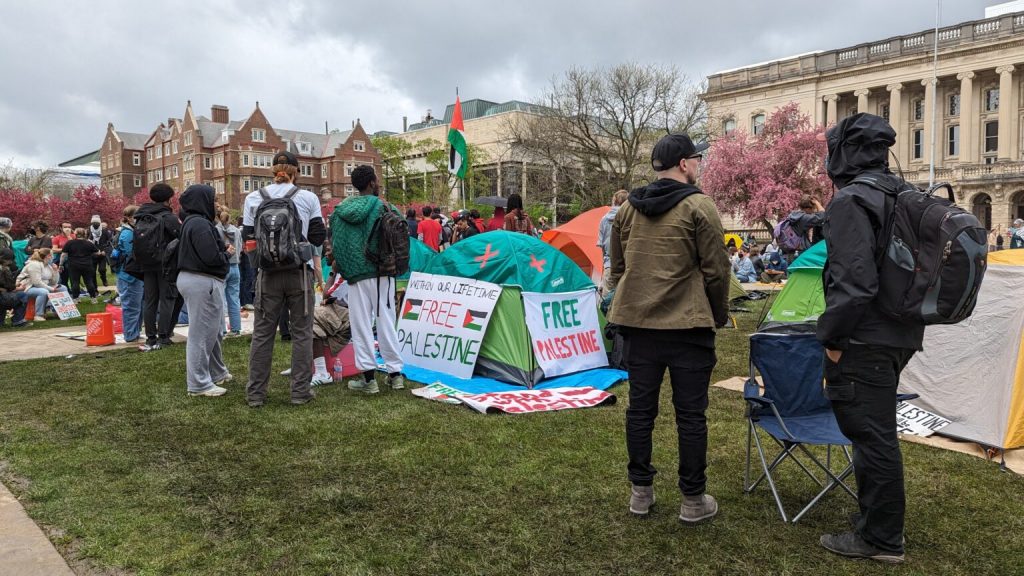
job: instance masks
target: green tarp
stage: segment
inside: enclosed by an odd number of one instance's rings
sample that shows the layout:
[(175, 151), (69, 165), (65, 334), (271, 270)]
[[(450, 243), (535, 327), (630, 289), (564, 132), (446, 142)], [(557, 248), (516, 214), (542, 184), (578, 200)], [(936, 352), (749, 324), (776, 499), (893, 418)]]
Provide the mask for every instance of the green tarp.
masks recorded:
[(778, 295), (765, 320), (771, 322), (797, 322), (814, 321), (824, 312), (825, 306), (822, 282), (822, 272), (827, 256), (826, 243), (822, 241), (817, 243), (801, 254), (788, 268), (788, 279), (783, 289)]
[(29, 241), (24, 239), (22, 240), (17, 240), (12, 243), (12, 249), (14, 252), (16, 266), (20, 269), (24, 266), (24, 264), (28, 257), (25, 253), (25, 249)]

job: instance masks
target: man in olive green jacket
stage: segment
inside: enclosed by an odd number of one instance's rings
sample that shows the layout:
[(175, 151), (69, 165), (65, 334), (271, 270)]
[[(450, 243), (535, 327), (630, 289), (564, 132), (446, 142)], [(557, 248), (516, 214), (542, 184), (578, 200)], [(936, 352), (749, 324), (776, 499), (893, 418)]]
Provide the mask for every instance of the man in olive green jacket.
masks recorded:
[(705, 493), (706, 475), (707, 426), (705, 417), (711, 373), (716, 363), (714, 329), (727, 323), (731, 267), (723, 242), (724, 232), (714, 203), (695, 186), (700, 161), (707, 144), (695, 145), (686, 134), (664, 136), (652, 150), (652, 165), (659, 179), (649, 185), (633, 190), (618, 213), (612, 226), (610, 288), (617, 290), (607, 320), (624, 328), (624, 359), (628, 367), (630, 384), (626, 429), (626, 443), (629, 456), (628, 475), (632, 484), (630, 512), (645, 516), (654, 502), (653, 480), (657, 470), (651, 465), (652, 433), (657, 414), (660, 388), (667, 367), (671, 379), (679, 445), (679, 486), (683, 496), (679, 519), (689, 524), (711, 519), (719, 511), (715, 499)]

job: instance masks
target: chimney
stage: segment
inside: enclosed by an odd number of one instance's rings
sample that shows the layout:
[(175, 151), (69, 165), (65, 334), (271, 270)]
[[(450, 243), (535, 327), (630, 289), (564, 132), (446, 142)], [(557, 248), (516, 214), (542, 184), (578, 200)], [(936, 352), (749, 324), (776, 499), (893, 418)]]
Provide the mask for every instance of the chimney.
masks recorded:
[(219, 105), (211, 105), (211, 118), (213, 122), (225, 124), (229, 122), (229, 110), (227, 106)]
[(402, 131), (403, 133), (408, 131), (408, 121), (407, 116), (403, 116), (403, 129)]
[(428, 122), (433, 119), (432, 113), (432, 109), (427, 109), (426, 113), (425, 122)]

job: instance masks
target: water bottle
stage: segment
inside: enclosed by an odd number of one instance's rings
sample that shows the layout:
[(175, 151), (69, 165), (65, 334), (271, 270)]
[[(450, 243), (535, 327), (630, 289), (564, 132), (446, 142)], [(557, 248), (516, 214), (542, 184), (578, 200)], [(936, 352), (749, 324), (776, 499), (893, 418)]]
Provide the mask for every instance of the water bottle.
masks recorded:
[(333, 380), (336, 382), (342, 381), (343, 377), (343, 365), (340, 357), (336, 357), (333, 362), (332, 371)]

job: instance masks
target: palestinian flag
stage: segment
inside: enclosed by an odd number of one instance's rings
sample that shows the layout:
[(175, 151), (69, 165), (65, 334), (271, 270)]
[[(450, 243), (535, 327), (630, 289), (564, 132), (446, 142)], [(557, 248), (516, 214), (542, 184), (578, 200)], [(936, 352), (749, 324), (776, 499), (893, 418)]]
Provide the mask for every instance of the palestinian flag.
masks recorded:
[(422, 300), (410, 299), (405, 299), (405, 306), (402, 315), (403, 319), (415, 321), (418, 320), (419, 314), (418, 309), (415, 313), (413, 310), (422, 307)]
[(468, 310), (467, 311), (464, 321), (463, 328), (479, 331), (482, 329), (482, 325), (475, 323), (479, 320), (482, 321), (487, 317), (487, 313), (478, 311)]
[(451, 122), (447, 140), (450, 145), (449, 168), (449, 172), (460, 179), (464, 179), (466, 170), (467, 148), (464, 131), (464, 126), (461, 108), (461, 103), (458, 96), (455, 101), (453, 116)]

